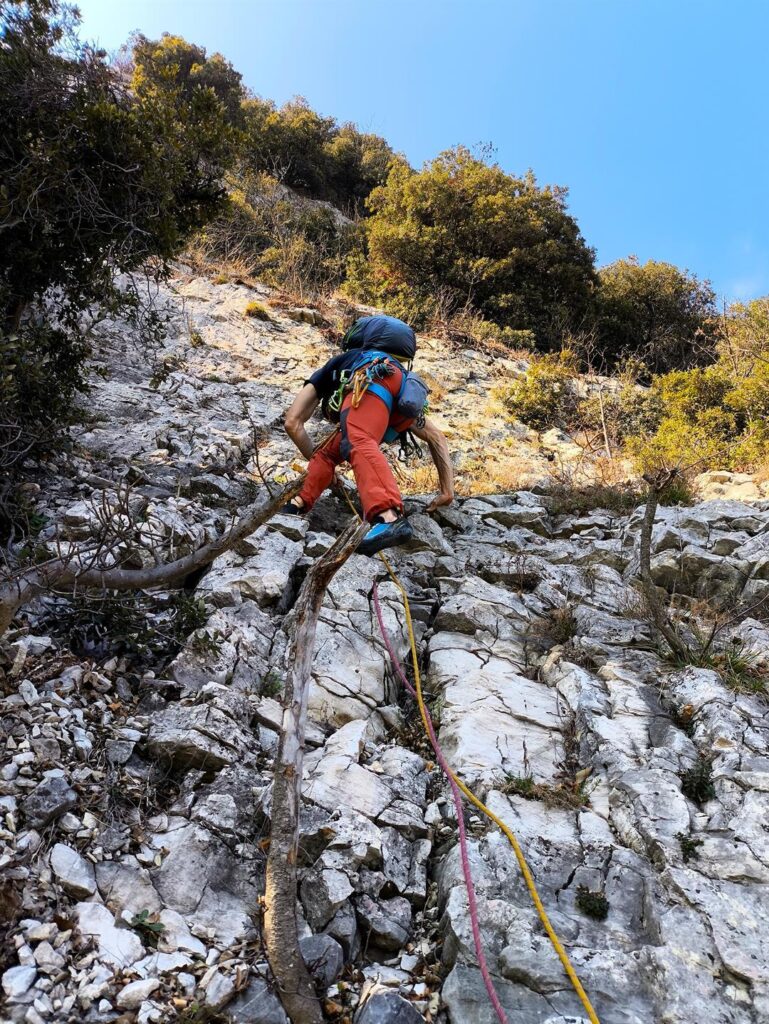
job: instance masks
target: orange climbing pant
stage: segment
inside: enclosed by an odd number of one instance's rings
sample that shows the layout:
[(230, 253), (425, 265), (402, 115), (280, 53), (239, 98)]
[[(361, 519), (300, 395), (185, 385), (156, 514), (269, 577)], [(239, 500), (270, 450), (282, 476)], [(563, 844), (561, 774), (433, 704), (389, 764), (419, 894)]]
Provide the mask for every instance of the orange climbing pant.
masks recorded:
[[(383, 400), (374, 394), (365, 392), (357, 408), (352, 408), (352, 394), (348, 394), (343, 403), (340, 416), (340, 429), (325, 446), (313, 455), (308, 465), (307, 479), (299, 496), (309, 509), (333, 481), (335, 468), (343, 461), (349, 461), (354, 473), (366, 520), (370, 522), (379, 514), (391, 508), (402, 510), (402, 497), (389, 463), (379, 448), (388, 426), (400, 432), (411, 426), (414, 421), (390, 412)], [(396, 397), (401, 387), (402, 371), (396, 368), (392, 375), (377, 381)]]

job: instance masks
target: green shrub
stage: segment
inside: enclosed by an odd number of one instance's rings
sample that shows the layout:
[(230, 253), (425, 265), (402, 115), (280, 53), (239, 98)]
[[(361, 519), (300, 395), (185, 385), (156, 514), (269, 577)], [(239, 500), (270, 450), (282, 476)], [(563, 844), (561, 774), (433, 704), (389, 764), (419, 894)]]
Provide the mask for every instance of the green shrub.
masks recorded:
[(575, 900), (577, 907), (585, 914), (597, 920), (606, 920), (609, 910), (609, 903), (604, 893), (600, 891), (592, 891), (582, 884), (577, 889)]
[(729, 469), (752, 469), (761, 465), (769, 450), (769, 362), (759, 357), (750, 364), (735, 369), (725, 355), (716, 363), (705, 368), (672, 372), (655, 379), (652, 385), (653, 397), (662, 412), (658, 428), (652, 434), (630, 439), (628, 449), (642, 471), (651, 471), (664, 466), (679, 466), (699, 471), (712, 468)]
[(393, 161), (386, 183), (372, 192), (367, 204), (372, 215), (365, 222), (368, 260), (358, 257), (350, 264), (349, 290), (366, 301), (377, 303), (421, 328), (433, 319), (473, 307), (483, 318), (504, 327), (534, 332), (539, 348), (557, 349), (566, 328), (579, 326), (588, 313), (596, 280), (592, 252), (582, 238), (575, 220), (566, 211), (566, 190), (559, 187), (540, 187), (531, 173), (519, 179), (457, 147), (440, 155), (417, 173), (400, 161)]
[(566, 350), (559, 353), (533, 357), (525, 375), (502, 393), (503, 403), (510, 414), (535, 429), (542, 430), (555, 426), (566, 427), (570, 425), (576, 413), (578, 401), (574, 387), (574, 382), (578, 369), (575, 358), (570, 351)]
[(658, 503), (663, 506), (691, 506), (696, 503), (697, 497), (687, 476), (682, 474), (678, 474), (658, 492)]
[(483, 348), (531, 352), (536, 348), (536, 338), (532, 330), (518, 330), (497, 324), (473, 313), (462, 312), (456, 315), (450, 315), (447, 321), (435, 320), (430, 324), (430, 330), (439, 333), (444, 333), (453, 339)]
[(651, 390), (639, 387), (630, 373), (620, 376), (621, 385), (619, 389), (590, 394), (579, 402), (576, 419), (587, 428), (603, 434), (604, 423), (611, 443), (617, 447), (634, 438), (648, 436), (658, 428), (661, 417), (661, 408), (658, 395)]
[(643, 361), (647, 373), (664, 373), (671, 370), (688, 368), (710, 362), (714, 358), (719, 331), (719, 322), (714, 293), (708, 282), (701, 282), (693, 275), (670, 264), (651, 260), (642, 265), (635, 257), (614, 262), (599, 271), (600, 286), (597, 292), (597, 320), (596, 329), (601, 355), (610, 368), (622, 363), (629, 355)]
[(234, 135), (215, 89), (203, 84), (186, 93), (166, 75), (135, 78), (130, 90), (120, 70), (108, 62), (105, 54), (77, 39), (78, 12), (56, 0), (9, 1), (2, 6), (0, 61), (0, 138), (0, 221), (3, 227), (0, 251), (0, 354), (3, 360), (0, 396), (0, 528), (5, 537), (12, 529), (24, 529), (21, 493), (28, 462), (61, 447), (76, 414), (76, 393), (85, 389), (84, 363), (89, 351), (84, 325), (92, 311), (127, 317), (152, 341), (163, 328), (159, 317), (144, 307), (137, 288), (122, 290), (115, 285), (116, 274), (148, 269), (161, 277), (187, 234), (200, 228), (226, 201), (220, 178), (233, 155)]
[[(330, 292), (342, 282), (346, 268), (346, 261), (356, 242), (357, 230), (339, 219), (330, 208), (311, 204), (292, 195), (273, 178), (264, 173), (240, 175), (232, 180), (229, 207), (202, 231), (193, 242), (190, 255), (202, 265), (218, 264), (245, 277), (258, 277), (300, 299), (313, 298)], [(220, 272), (216, 280), (227, 281), (227, 276)]]
[[(208, 619), (204, 601), (180, 591), (165, 599), (138, 592), (119, 592), (107, 591), (97, 595), (77, 594), (69, 601), (58, 607), (48, 626), (55, 635), (63, 637), (75, 654), (106, 660), (114, 656), (123, 656), (137, 666), (165, 663), (178, 653), (189, 636), (203, 627)], [(214, 651), (213, 645), (206, 645), (206, 652)], [(218, 644), (215, 636), (212, 644)]]
[(703, 840), (696, 839), (682, 832), (678, 832), (675, 837), (679, 842), (684, 863), (688, 863), (692, 859), (698, 859), (699, 855), (699, 847), (703, 845)]
[(684, 771), (681, 776), (681, 788), (685, 796), (700, 806), (709, 800), (715, 797), (716, 793), (712, 778), (712, 761), (708, 758), (700, 755), (695, 765), (691, 768)]

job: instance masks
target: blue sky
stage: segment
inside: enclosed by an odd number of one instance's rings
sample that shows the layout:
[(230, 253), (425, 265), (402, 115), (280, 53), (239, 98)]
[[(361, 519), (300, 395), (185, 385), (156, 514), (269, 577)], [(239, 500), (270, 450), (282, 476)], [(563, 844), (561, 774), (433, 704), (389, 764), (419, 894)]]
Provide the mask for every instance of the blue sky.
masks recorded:
[(130, 0), (80, 0), (84, 36), (114, 50), (134, 28), (153, 38), (168, 30), (227, 56), (251, 89), (280, 103), (299, 93), (317, 110), (381, 134), (416, 167), (451, 145), (493, 142), (500, 165), (516, 174), (532, 167), (539, 180), (568, 186), (570, 207), (601, 265), (629, 254), (673, 262), (711, 280), (720, 297), (746, 299), (769, 293), (769, 59), (769, 4), (764, 0)]

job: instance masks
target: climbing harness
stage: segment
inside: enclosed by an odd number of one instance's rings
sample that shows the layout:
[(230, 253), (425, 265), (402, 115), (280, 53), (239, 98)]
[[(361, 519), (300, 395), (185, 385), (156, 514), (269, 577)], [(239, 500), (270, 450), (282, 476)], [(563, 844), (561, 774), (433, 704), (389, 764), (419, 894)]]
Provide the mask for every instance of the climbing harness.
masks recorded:
[[(598, 1017), (555, 930), (552, 925), (539, 895), (530, 869), (518, 840), (509, 827), (458, 778), (449, 765), (438, 742), (430, 714), (424, 700), (414, 631), (407, 592), (384, 554), (379, 551), (379, 557), (402, 597), (414, 675), (414, 687), (409, 683), (388, 636), (381, 611), (376, 584), (374, 588), (374, 602), (382, 637), (395, 669), (409, 691), (416, 697), (422, 723), (441, 767), (449, 782), (456, 806), (462, 864), (467, 890), (474, 942), (480, 970), (490, 999), (501, 1024), (509, 1023), (491, 979), (482, 946), (475, 893), (471, 875), (461, 803), (458, 796), (459, 790), (479, 810), (499, 827), (511, 845), (531, 899), (540, 920), (588, 1017), (590, 1024), (600, 1024)], [(358, 514), (345, 490), (345, 496), (354, 514)]]
[(369, 390), (383, 400), (390, 410), (392, 408), (393, 398), (390, 392), (378, 382), (392, 375), (395, 370), (395, 360), (379, 352), (362, 353), (360, 358), (351, 368), (341, 371), (339, 388), (328, 399), (328, 408), (335, 413), (339, 413), (346, 395), (352, 390), (352, 407), (357, 409), (365, 393)]
[[(340, 372), (340, 385), (326, 401), (326, 412), (333, 416), (338, 416), (347, 395), (351, 393), (351, 407), (357, 409), (366, 393), (376, 395), (386, 406), (390, 415), (394, 411), (406, 419), (414, 420), (418, 426), (423, 427), (428, 409), (429, 388), (420, 377), (389, 354), (376, 350), (363, 351), (351, 367)], [(402, 370), (402, 380), (396, 396), (381, 382), (394, 374), (396, 368)], [(397, 439), (399, 433), (389, 426), (383, 438), (388, 444)]]

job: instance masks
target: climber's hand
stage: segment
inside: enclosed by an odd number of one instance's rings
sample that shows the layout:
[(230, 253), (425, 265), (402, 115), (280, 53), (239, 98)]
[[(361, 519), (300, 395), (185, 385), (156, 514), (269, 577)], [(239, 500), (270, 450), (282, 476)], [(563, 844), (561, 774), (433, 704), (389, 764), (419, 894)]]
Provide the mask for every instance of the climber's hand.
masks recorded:
[(437, 495), (427, 507), (425, 511), (428, 513), (434, 512), (439, 508), (450, 505), (454, 499), (453, 493), (442, 492)]

